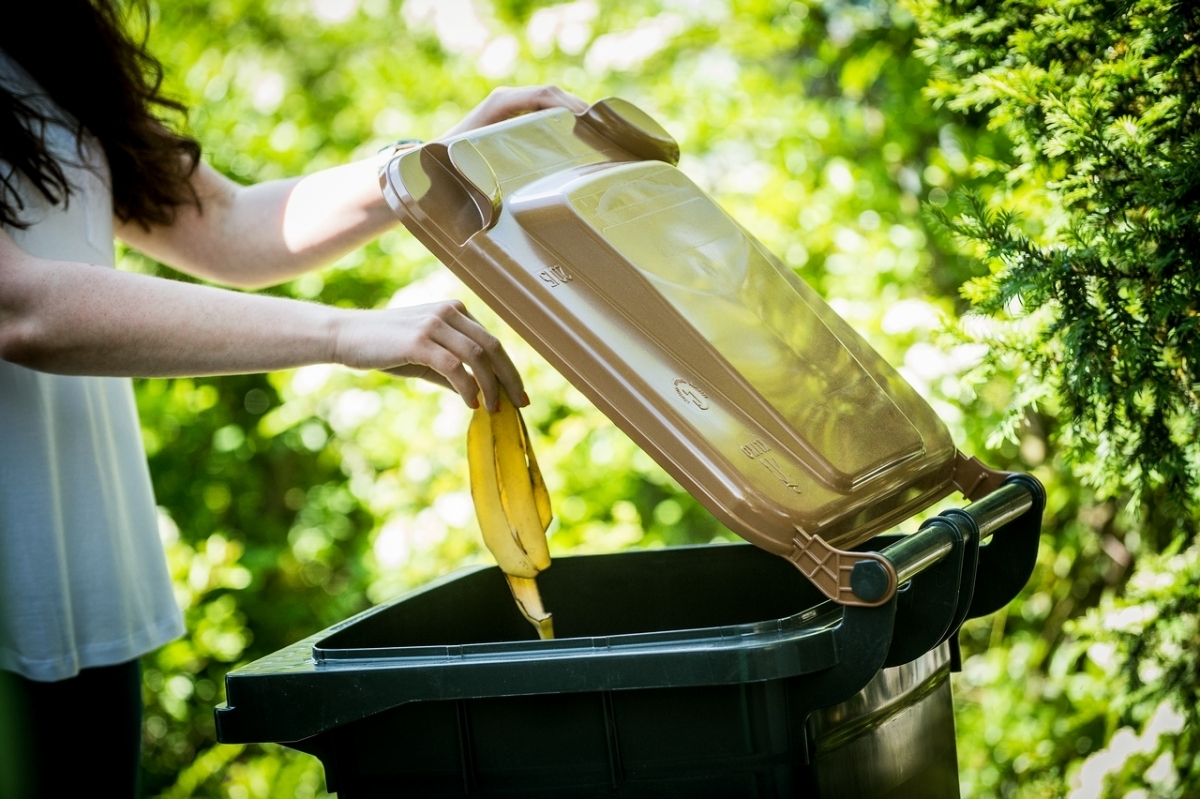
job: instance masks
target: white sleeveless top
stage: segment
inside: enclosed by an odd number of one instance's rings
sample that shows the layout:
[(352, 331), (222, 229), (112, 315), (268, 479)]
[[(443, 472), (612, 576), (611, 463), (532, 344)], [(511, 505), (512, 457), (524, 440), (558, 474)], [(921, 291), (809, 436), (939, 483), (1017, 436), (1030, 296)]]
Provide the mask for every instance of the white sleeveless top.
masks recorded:
[[(65, 376), (34, 371), (0, 360), (0, 667), (43, 682), (75, 676), (80, 669), (129, 661), (181, 635), (183, 630), (158, 532), (155, 504), (141, 439), (130, 379)], [(4, 230), (22, 250), (40, 258), (114, 266), (112, 198), (106, 160), (94, 140), (83, 150), (90, 169), (82, 167), (71, 127), (52, 125), (46, 138), (73, 188), (67, 207), (52, 205), (18, 172), (18, 187), (26, 208), (17, 215), (29, 228)], [(39, 95), (45, 109), (52, 107), (30, 75), (0, 50), (0, 80), (10, 91)], [(14, 171), (0, 154), (0, 174)]]

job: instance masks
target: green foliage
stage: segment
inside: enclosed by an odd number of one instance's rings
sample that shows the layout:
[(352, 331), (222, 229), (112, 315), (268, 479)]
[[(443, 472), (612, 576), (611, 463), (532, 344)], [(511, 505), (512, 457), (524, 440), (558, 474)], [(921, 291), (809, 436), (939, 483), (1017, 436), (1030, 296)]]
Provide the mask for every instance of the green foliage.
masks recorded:
[[(1129, 788), (1145, 787), (1161, 795), (1188, 797), (1200, 792), (1200, 768), (1197, 737), (1200, 719), (1200, 654), (1195, 645), (1200, 636), (1200, 548), (1194, 545), (1180, 552), (1180, 540), (1162, 554), (1145, 558), (1123, 596), (1108, 598), (1103, 605), (1078, 623), (1076, 629), (1081, 639), (1088, 640), (1093, 659), (1106, 666), (1108, 674), (1131, 688), (1117, 703), (1126, 718), (1142, 722), (1166, 739), (1157, 747), (1148, 741), (1142, 746), (1143, 763), (1122, 764), (1113, 783)], [(1157, 781), (1148, 761), (1164, 760)]]
[(1093, 2), (1026, 0), (1022, 2), (912, 2), (927, 36), (922, 55), (935, 65), (929, 94), (952, 109), (987, 110), (991, 127), (1002, 130), (1014, 144), (1012, 161), (979, 163), (978, 169), (1003, 176), (1007, 184), (987, 201), (970, 197), (964, 215), (943, 221), (993, 267), (989, 275), (972, 280), (964, 290), (979, 312), (1003, 318), (1036, 317), (1035, 331), (1009, 337), (1006, 350), (1019, 353), (1048, 392), (1053, 391), (1068, 421), (1064, 440), (1091, 483), (1108, 494), (1131, 489), (1137, 499), (1156, 490), (1183, 509), (1192, 504), (1200, 474), (1200, 309), (1195, 288), (1200, 282), (1200, 66), (1200, 10), (1192, 3), (1163, 0)]
[(941, 107), (987, 115), (988, 126), (1011, 142), (1008, 156), (976, 160), (972, 171), (983, 179), (957, 211), (934, 209), (933, 216), (988, 268), (962, 288), (977, 315), (966, 317), (958, 340), (986, 341), (992, 352), (973, 376), (982, 389), (1017, 372), (1003, 434), (1015, 435), (1033, 418), (1039, 419), (1077, 475), (1109, 501), (1079, 510), (1078, 522), (1051, 525), (1063, 534), (1041, 554), (1054, 553), (1055, 584), (1036, 577), (1021, 611), (1033, 625), (1008, 625), (1008, 646), (981, 653), (962, 681), (981, 686), (963, 719), (982, 725), (991, 739), (990, 763), (979, 762), (977, 788), (1015, 796), (1056, 796), (1075, 785), (1082, 796), (1121, 795), (1191, 796), (1200, 784), (1200, 765), (1195, 761), (1197, 604), (1195, 544), (1200, 456), (1197, 286), (1200, 281), (1200, 132), (1195, 102), (1200, 86), (1200, 13), (1193, 3), (1164, 1), (1080, 2), (1065, 0), (969, 3), (910, 0), (924, 37), (919, 54), (933, 67), (927, 94)]

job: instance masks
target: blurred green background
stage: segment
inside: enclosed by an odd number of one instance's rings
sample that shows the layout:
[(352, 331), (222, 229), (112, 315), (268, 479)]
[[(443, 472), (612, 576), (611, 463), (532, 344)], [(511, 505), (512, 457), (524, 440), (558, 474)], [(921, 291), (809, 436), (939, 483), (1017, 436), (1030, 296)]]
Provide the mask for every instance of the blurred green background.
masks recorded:
[[(433, 138), (499, 85), (555, 83), (590, 100), (618, 94), (653, 114), (681, 143), (681, 168), (820, 292), (929, 398), (962, 448), (995, 466), (1032, 472), (1047, 485), (1050, 501), (1036, 574), (1018, 602), (963, 632), (965, 669), (954, 678), (964, 796), (1179, 796), (1191, 758), (1180, 713), (1154, 693), (1137, 695), (1121, 678), (1129, 632), (1148, 617), (1142, 611), (1197, 569), (1195, 557), (1153, 544), (1120, 495), (1099, 500), (1073, 476), (1057, 447), (1054, 399), (1031, 385), (1018, 359), (984, 361), (987, 337), (962, 321), (968, 309), (959, 287), (989, 271), (930, 222), (923, 206), (956, 211), (955, 188), (989, 186), (994, 164), (1012, 157), (1010, 140), (982, 112), (938, 106), (923, 91), (930, 78), (911, 8), (882, 0), (634, 0), (623, 2), (512, 0), (162, 0), (152, 3), (151, 49), (166, 63), (169, 91), (192, 107), (189, 124), (213, 166), (243, 183), (299, 174), (367, 156), (395, 138)], [(145, 658), (145, 783), (149, 794), (173, 797), (312, 797), (324, 794), (318, 761), (282, 747), (216, 745), (212, 716), (227, 671), (458, 567), (491, 561), (479, 538), (466, 481), (466, 409), (456, 395), (418, 383), (321, 365), (263, 376), (138, 381), (137, 394), (171, 570), (189, 634)], [(733, 536), (400, 229), (325, 269), (270, 291), (318, 302), (365, 308), (459, 296), (505, 343), (525, 376), (532, 402), (525, 414), (561, 525), (549, 541), (553, 555), (730, 540)], [(171, 270), (124, 250), (121, 268), (165, 275)], [(1009, 196), (1037, 211), (1036, 192)], [(1188, 647), (1191, 627), (1173, 645)]]

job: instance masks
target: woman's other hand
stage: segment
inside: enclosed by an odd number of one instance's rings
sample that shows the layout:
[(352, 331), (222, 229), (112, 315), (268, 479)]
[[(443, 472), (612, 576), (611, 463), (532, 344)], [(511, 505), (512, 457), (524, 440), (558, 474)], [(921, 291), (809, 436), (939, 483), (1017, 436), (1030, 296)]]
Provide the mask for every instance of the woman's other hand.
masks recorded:
[(470, 407), (477, 407), (477, 396), (481, 391), (486, 408), (497, 409), (501, 387), (517, 407), (528, 404), (521, 379), (514, 365), (498, 340), (484, 329), (457, 299), (418, 306), (371, 311), (351, 311), (339, 316), (333, 360), (353, 368), (381, 370), (397, 376), (422, 378), (458, 392)]
[(552, 85), (522, 87), (500, 87), (495, 89), (456, 125), (444, 134), (442, 138), (455, 135), (525, 113), (556, 107), (563, 107), (577, 114), (585, 111), (589, 104), (577, 96)]

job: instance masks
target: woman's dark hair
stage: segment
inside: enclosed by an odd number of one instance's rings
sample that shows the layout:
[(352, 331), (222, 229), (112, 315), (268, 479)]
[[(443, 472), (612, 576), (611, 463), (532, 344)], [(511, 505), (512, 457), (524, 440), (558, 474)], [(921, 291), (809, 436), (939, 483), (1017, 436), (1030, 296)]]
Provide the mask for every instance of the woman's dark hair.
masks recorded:
[[(144, 30), (149, 31), (149, 12), (143, 0), (26, 0), (7, 4), (0, 27), (0, 48), (29, 72), (56, 104), (72, 116), (78, 134), (91, 133), (101, 144), (111, 172), (115, 215), (124, 222), (134, 221), (147, 228), (155, 224), (170, 224), (179, 205), (200, 203), (189, 179), (199, 164), (200, 146), (194, 139), (168, 130), (155, 113), (187, 114), (183, 105), (162, 95), (163, 67), (147, 50), (145, 36), (136, 41), (126, 28), (126, 13), (139, 12)], [(45, 134), (51, 119), (35, 98), (11, 91), (0, 83), (0, 158), (22, 172), (51, 203), (66, 203), (72, 190), (61, 166), (47, 147)], [(24, 228), (20, 215), (23, 205), (13, 182), (19, 178), (7, 169), (0, 172), (0, 224)]]

